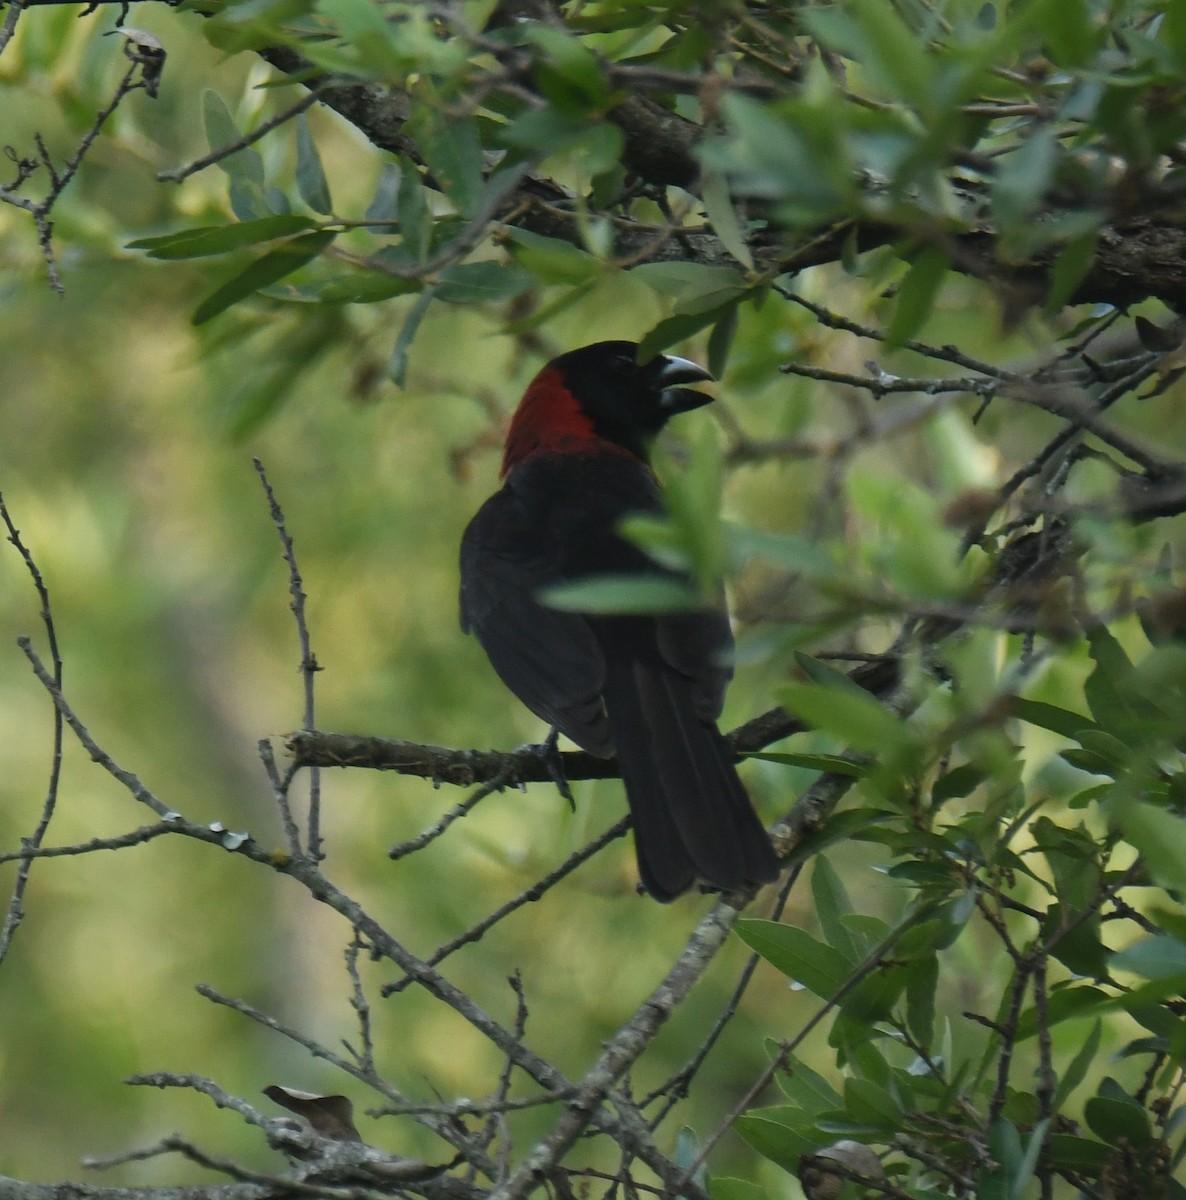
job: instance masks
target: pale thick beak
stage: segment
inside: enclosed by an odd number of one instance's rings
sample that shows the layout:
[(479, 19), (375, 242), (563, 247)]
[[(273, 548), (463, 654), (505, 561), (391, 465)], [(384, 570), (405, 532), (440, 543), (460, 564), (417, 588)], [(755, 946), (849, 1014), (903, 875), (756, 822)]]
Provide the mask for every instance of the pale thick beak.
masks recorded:
[(674, 385), (699, 382), (714, 381), (713, 375), (699, 364), (677, 356), (661, 355), (651, 364), (653, 370), (656, 366), (655, 378), (660, 387), (660, 407), (668, 414), (690, 411), (713, 401), (713, 396)]

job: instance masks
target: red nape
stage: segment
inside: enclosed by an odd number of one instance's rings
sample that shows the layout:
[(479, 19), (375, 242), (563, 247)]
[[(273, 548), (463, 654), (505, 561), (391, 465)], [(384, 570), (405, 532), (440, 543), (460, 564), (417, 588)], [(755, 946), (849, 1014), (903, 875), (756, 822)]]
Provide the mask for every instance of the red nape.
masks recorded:
[(512, 418), (506, 439), (501, 475), (505, 476), (510, 470), (533, 453), (550, 450), (581, 449), (598, 440), (592, 423), (569, 388), (561, 371), (548, 365), (539, 373), (528, 387)]

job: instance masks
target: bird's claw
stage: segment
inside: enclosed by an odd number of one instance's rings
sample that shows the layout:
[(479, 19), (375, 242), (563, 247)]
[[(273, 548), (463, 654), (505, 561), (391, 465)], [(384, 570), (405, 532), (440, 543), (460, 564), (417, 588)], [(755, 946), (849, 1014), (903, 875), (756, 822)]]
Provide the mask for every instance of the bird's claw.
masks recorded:
[(528, 744), (520, 748), (521, 751), (530, 753), (540, 760), (562, 798), (569, 804), (571, 810), (575, 812), (575, 800), (565, 773), (562, 756), (558, 748), (559, 730), (553, 726), (545, 742)]

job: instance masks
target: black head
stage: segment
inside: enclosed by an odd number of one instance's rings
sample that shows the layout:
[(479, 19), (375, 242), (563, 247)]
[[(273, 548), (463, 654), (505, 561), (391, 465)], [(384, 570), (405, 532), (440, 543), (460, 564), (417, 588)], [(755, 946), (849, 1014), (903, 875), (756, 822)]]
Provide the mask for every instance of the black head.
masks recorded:
[(550, 367), (560, 372), (567, 386), (594, 427), (594, 433), (645, 457), (647, 445), (670, 417), (711, 403), (712, 397), (678, 385), (713, 380), (713, 376), (698, 364), (672, 355), (659, 355), (640, 365), (637, 360), (638, 343), (626, 341), (604, 341), (573, 350), (553, 360)]

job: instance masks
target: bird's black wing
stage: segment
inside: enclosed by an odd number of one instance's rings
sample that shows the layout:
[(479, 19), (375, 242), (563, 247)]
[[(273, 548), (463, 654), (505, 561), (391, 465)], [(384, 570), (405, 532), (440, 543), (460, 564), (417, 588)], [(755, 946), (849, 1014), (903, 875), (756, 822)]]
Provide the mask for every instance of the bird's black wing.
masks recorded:
[(526, 706), (587, 751), (607, 758), (612, 752), (601, 695), (605, 680), (605, 660), (598, 641), (584, 616), (545, 607), (537, 598), (540, 591), (561, 581), (552, 531), (523, 505), (514, 488), (504, 487), (484, 504), (465, 531), (461, 547), (461, 628), (476, 635), (501, 679)]
[(726, 690), (732, 675), (733, 638), (729, 620), (722, 597), (721, 608), (669, 614), (657, 618), (658, 649), (663, 660), (678, 674), (688, 681), (695, 711), (702, 720), (715, 722), (721, 714)]

